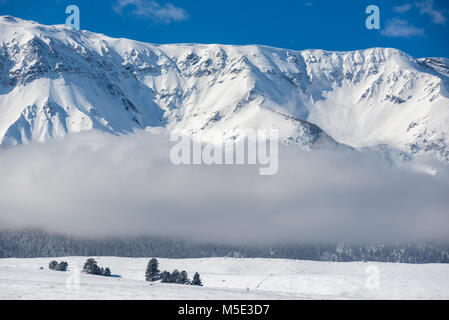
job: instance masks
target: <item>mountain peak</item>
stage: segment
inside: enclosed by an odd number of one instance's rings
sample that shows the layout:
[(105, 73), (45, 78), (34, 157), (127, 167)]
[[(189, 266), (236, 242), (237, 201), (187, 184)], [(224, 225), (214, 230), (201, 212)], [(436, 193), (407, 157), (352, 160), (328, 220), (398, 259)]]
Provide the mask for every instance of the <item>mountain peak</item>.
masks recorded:
[[(443, 58), (416, 59), (395, 48), (372, 48), (364, 50), (337, 52), (316, 49), (299, 51), (254, 45), (240, 46), (209, 44), (178, 44), (156, 45), (124, 39), (116, 39), (86, 31), (76, 31), (63, 26), (47, 26), (8, 16), (1, 16), (0, 21), (2, 32), (0, 36), (0, 140), (5, 144), (14, 144), (32, 141), (45, 141), (53, 137), (93, 129), (119, 134), (131, 133), (138, 129), (154, 126), (165, 126), (171, 130), (180, 130), (190, 134), (220, 132), (220, 139), (231, 139), (237, 130), (247, 128), (275, 128), (279, 130), (281, 140), (310, 148), (321, 138), (334, 145), (337, 141), (357, 148), (370, 147), (385, 144), (411, 154), (433, 153), (445, 160), (449, 160), (448, 137), (449, 127), (448, 60)], [(46, 112), (46, 101), (51, 103), (53, 112)], [(314, 126), (320, 130), (310, 130)]]

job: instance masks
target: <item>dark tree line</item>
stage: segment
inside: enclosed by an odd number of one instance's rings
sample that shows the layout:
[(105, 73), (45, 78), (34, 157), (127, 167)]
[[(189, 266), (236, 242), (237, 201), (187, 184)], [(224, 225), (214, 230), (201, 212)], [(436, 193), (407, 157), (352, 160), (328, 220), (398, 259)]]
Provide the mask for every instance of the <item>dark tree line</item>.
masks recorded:
[(97, 240), (72, 237), (35, 230), (23, 230), (19, 231), (0, 231), (0, 258), (8, 258), (15, 257), (20, 258), (78, 256), (102, 256), (143, 257), (154, 256), (167, 258), (233, 257), (283, 258), (320, 261), (369, 261), (415, 263), (449, 263), (449, 244), (427, 243), (413, 243), (358, 245), (342, 245), (337, 243), (319, 244), (308, 244), (269, 246), (234, 246), (204, 243), (198, 243), (150, 237), (116, 238)]

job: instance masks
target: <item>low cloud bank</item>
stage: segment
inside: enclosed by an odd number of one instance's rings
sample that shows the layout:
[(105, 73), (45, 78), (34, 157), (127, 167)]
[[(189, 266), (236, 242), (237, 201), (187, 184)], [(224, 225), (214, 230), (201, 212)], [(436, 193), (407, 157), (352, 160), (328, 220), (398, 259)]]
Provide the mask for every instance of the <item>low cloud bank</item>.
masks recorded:
[(120, 137), (97, 133), (80, 134), (45, 144), (35, 144), (0, 150), (0, 227), (11, 228), (33, 227), (75, 235), (90, 237), (147, 235), (232, 244), (263, 244), (329, 241), (366, 242), (449, 240), (449, 176), (447, 168), (440, 168), (438, 176), (434, 176), (393, 168), (357, 152), (338, 153), (327, 151), (305, 152), (295, 147), (279, 147), (279, 172), (273, 176), (259, 176), (259, 166), (243, 165), (216, 166), (172, 165), (169, 157), (170, 151), (169, 136), (164, 133), (155, 134), (143, 133)]

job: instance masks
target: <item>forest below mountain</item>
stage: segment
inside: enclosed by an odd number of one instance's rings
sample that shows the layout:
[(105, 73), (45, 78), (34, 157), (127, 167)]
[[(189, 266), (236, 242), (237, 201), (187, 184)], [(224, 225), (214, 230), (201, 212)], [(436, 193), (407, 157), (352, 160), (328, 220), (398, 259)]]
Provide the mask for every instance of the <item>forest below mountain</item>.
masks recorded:
[(284, 245), (269, 246), (236, 246), (207, 243), (198, 243), (178, 240), (149, 237), (108, 238), (98, 239), (86, 239), (51, 233), (39, 230), (29, 229), (25, 230), (8, 230), (0, 231), (0, 258), (23, 258), (46, 257), (81, 256), (153, 257), (170, 258), (234, 257), (256, 258), (281, 258), (320, 261), (336, 261), (340, 262), (361, 261), (396, 262), (405, 263), (449, 263), (449, 245), (436, 243), (396, 244), (349, 245), (341, 243)]

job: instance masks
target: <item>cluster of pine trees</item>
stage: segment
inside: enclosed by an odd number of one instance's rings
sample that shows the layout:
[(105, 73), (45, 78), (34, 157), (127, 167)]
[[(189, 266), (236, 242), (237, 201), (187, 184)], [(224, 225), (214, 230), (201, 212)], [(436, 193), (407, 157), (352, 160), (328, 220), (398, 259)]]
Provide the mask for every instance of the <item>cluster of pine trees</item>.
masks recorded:
[(68, 265), (68, 263), (64, 261), (58, 263), (58, 262), (54, 260), (49, 263), (49, 269), (52, 270), (56, 271), (60, 271), (64, 272), (67, 271)]
[(111, 276), (111, 272), (110, 268), (103, 268), (98, 266), (97, 262), (92, 258), (88, 258), (90, 259), (87, 259), (84, 265), (83, 270), (85, 273), (93, 275), (97, 275), (109, 277)]
[(152, 282), (161, 280), (162, 283), (173, 283), (186, 285), (190, 285), (201, 286), (203, 285), (198, 272), (197, 271), (191, 281), (188, 277), (188, 273), (184, 270), (180, 272), (176, 269), (171, 273), (165, 270), (161, 272), (159, 268), (159, 263), (157, 259), (151, 258), (148, 263), (145, 275), (146, 281)]

